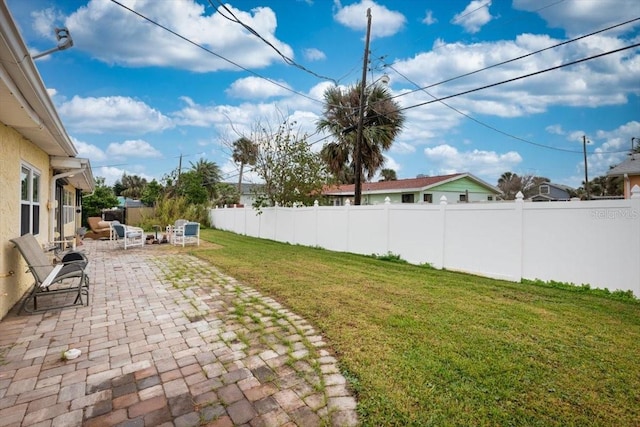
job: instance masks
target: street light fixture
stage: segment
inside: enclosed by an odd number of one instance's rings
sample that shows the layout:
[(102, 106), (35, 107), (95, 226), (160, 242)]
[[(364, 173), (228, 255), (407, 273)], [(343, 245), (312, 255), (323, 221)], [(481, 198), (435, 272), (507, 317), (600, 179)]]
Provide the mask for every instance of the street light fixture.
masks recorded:
[(32, 59), (35, 60), (57, 51), (65, 50), (73, 46), (73, 41), (69, 31), (65, 26), (61, 28), (55, 28), (56, 37), (58, 41), (58, 45), (56, 47), (32, 56)]

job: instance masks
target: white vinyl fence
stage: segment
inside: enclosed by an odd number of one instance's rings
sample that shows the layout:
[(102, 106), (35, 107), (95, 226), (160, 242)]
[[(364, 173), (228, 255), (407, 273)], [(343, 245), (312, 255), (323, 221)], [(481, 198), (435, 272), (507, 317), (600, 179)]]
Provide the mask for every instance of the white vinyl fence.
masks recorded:
[(632, 199), (537, 203), (518, 200), (513, 202), (491, 203), (447, 204), (445, 199), (438, 204), (395, 204), (329, 207), (263, 208), (261, 215), (251, 207), (214, 209), (210, 211), (211, 224), (216, 228), (250, 236), (331, 250), (369, 255), (391, 253), (415, 264), (427, 263), (436, 268), (461, 271), (506, 280), (536, 279), (589, 285), (593, 287), (629, 291), (640, 297), (640, 187), (634, 186)]

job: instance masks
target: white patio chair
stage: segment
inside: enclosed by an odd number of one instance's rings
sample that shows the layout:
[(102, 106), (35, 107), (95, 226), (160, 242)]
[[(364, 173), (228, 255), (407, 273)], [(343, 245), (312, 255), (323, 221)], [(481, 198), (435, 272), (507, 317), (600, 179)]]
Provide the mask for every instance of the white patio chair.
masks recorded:
[(184, 247), (188, 243), (194, 243), (199, 246), (200, 223), (194, 222), (187, 222), (187, 223), (173, 230), (172, 241), (173, 245), (181, 245)]
[(111, 226), (113, 231), (112, 235), (117, 242), (122, 244), (125, 250), (130, 247), (140, 246), (144, 246), (145, 240), (144, 230), (142, 228), (124, 225), (117, 222), (112, 222)]
[(177, 219), (174, 223), (173, 225), (168, 225), (166, 228), (166, 232), (167, 238), (170, 243), (173, 243), (173, 235), (175, 230), (178, 229), (188, 223), (189, 221), (185, 219)]

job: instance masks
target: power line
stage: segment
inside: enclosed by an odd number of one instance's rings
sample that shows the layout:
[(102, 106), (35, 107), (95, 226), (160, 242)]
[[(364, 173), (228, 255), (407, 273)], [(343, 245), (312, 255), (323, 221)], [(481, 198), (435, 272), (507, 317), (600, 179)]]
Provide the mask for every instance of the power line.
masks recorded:
[(446, 96), (399, 109), (401, 111), (410, 109), (426, 105), (475, 92), (493, 87), (520, 80), (526, 78), (541, 74), (558, 69), (573, 65), (615, 53), (634, 48), (640, 46), (640, 42), (635, 44), (612, 50), (559, 65), (509, 79), (468, 90), (451, 95)]
[[(467, 114), (448, 104), (444, 101), (438, 101), (443, 105), (461, 115), (475, 122), (480, 125), (492, 130), (503, 135), (535, 146), (559, 151), (575, 153), (582, 153), (580, 151), (564, 149), (533, 142), (517, 136), (510, 134), (495, 127), (479, 120)], [(411, 80), (406, 76), (391, 66), (389, 67), (409, 82), (418, 87), (420, 86)], [(438, 98), (425, 89), (421, 90), (436, 100)]]
[(488, 0), (475, 9), (472, 10), (461, 16), (456, 17), (452, 22), (452, 23), (456, 23), (462, 19), (484, 8), (491, 4), (492, 0)]
[[(324, 76), (316, 73), (299, 64), (289, 57), (285, 55), (275, 46), (261, 35), (253, 28), (239, 19), (226, 5), (219, 0), (217, 0), (221, 7), (233, 17), (231, 18), (221, 12), (220, 8), (217, 9), (218, 13), (224, 18), (240, 25), (248, 31), (270, 47), (283, 59), (285, 63), (300, 69), (318, 78), (331, 81), (336, 85), (339, 83), (336, 80), (330, 77)], [(210, 5), (215, 8), (215, 6), (211, 0), (209, 0)]]
[[(535, 13), (548, 8), (564, 2), (565, 0), (557, 0), (557, 1), (527, 12), (531, 13)], [(512, 18), (505, 21), (499, 21), (500, 25), (512, 22), (517, 20), (521, 20), (521, 18)], [(471, 14), (484, 7), (486, 5), (482, 5), (476, 9), (466, 14), (459, 18), (461, 18)], [(416, 43), (426, 38), (426, 34), (424, 36), (416, 38), (413, 42)], [(443, 47), (445, 45), (434, 46), (436, 47), (432, 48), (432, 52), (433, 51), (437, 50)], [(495, 18), (503, 18), (499, 16)]]
[[(618, 27), (640, 20), (640, 16), (630, 20), (587, 34), (535, 51), (504, 61), (490, 65), (486, 67), (444, 80), (439, 82), (397, 95), (393, 98), (404, 96), (415, 92), (427, 89), (462, 78), (493, 68), (523, 59), (551, 49), (565, 45)], [(394, 63), (387, 66), (396, 65)]]
[(117, 0), (110, 0), (114, 3), (156, 26), (191, 44), (224, 61), (259, 78), (267, 81), (287, 91), (303, 97), (318, 103), (323, 103), (323, 102), (307, 95), (296, 91), (282, 84), (263, 76), (258, 73), (243, 66), (229, 59), (186, 37), (178, 33), (135, 10), (124, 5)]

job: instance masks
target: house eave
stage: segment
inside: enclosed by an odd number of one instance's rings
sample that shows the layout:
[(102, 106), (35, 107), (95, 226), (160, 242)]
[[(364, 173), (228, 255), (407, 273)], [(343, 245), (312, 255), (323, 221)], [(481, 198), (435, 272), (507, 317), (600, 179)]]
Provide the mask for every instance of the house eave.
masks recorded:
[(0, 2), (0, 121), (15, 130), (48, 154), (54, 156), (69, 156), (73, 157), (78, 154), (60, 119), (38, 71), (23, 41), (5, 2)]
[(54, 171), (54, 174), (58, 174), (72, 171), (76, 171), (77, 173), (66, 177), (65, 180), (75, 187), (89, 193), (93, 192), (95, 188), (95, 183), (89, 159), (73, 157), (51, 157), (50, 160), (51, 166)]

